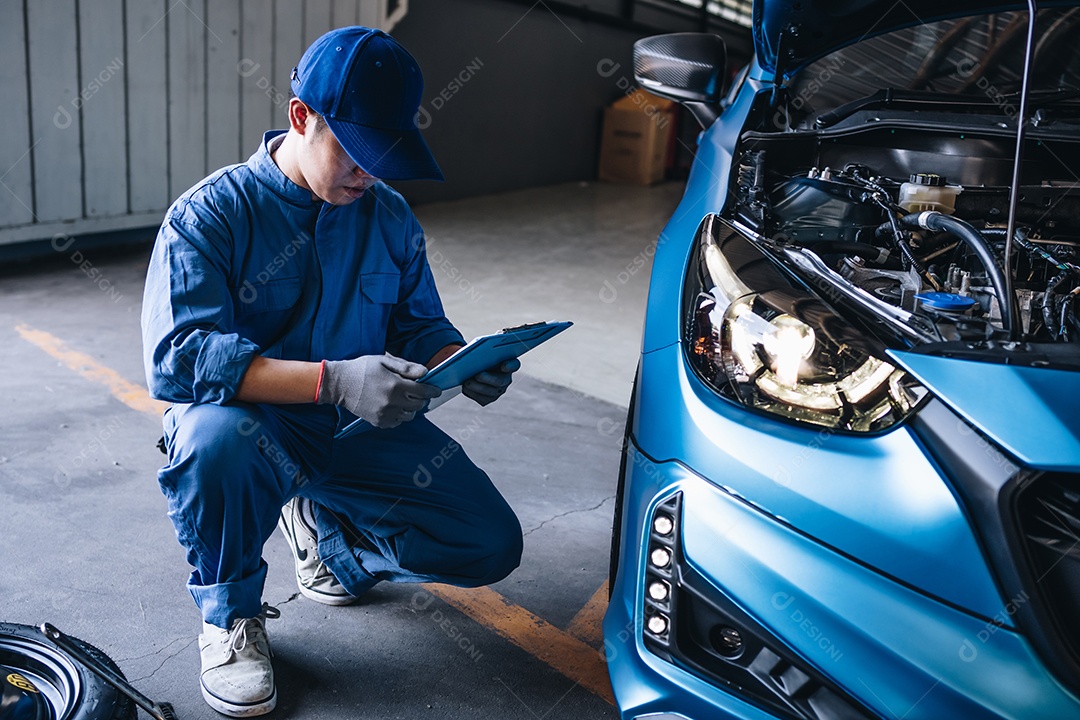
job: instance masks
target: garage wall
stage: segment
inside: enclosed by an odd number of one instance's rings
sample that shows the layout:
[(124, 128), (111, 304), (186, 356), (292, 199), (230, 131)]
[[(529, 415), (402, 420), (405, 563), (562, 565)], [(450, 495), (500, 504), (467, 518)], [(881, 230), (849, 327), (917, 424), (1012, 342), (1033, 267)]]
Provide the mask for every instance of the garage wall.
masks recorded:
[(266, 128), (283, 127), (288, 74), (306, 46), (329, 28), (360, 23), (390, 29), (419, 60), (427, 86), (419, 120), (448, 179), (445, 183), (419, 182), (395, 184), (415, 204), (595, 177), (602, 107), (632, 86), (631, 45), (654, 25), (670, 31), (698, 29), (697, 19), (659, 12), (646, 2), (639, 2), (633, 20), (619, 27), (624, 0), (543, 3), (508, 0), (65, 0), (5, 0), (0, 5), (0, 89), (9, 109), (4, 143), (0, 146), (0, 245), (18, 254), (17, 243), (157, 226), (167, 205), (196, 181), (221, 166), (247, 159)]
[[(586, 3), (546, 3), (487, 0), (411, 0), (409, 15), (396, 28), (394, 35), (417, 57), (425, 75), (425, 95), (420, 117), (425, 135), (446, 176), (446, 183), (420, 182), (394, 184), (414, 203), (451, 199), (569, 181), (595, 179), (603, 107), (633, 86), (631, 48), (636, 39), (654, 33), (646, 25), (670, 31), (699, 30), (699, 19), (655, 11), (643, 2), (637, 7), (632, 30), (576, 16), (567, 10), (569, 5), (585, 6), (594, 15), (609, 13), (617, 20), (619, 0), (602, 0)], [(749, 56), (749, 31), (733, 30), (728, 45), (737, 62)]]
[(213, 169), (248, 158), (265, 129), (282, 126), (288, 74), (309, 42), (333, 27), (365, 23), (389, 29), (408, 11), (404, 0), (19, 0), (4, 0), (0, 9), (0, 94), (9, 110), (0, 155), (0, 245), (51, 238), (58, 233), (74, 235), (156, 225), (173, 199)]

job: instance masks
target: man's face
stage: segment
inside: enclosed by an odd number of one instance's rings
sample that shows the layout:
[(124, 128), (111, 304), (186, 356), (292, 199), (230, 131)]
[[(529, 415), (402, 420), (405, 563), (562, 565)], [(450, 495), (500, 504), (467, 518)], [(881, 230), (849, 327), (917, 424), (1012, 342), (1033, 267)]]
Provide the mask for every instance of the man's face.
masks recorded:
[(319, 198), (334, 205), (347, 205), (360, 198), (377, 180), (358, 166), (348, 155), (325, 124), (319, 122), (317, 127), (310, 127), (304, 137), (302, 153), (299, 158), (300, 169), (311, 191)]

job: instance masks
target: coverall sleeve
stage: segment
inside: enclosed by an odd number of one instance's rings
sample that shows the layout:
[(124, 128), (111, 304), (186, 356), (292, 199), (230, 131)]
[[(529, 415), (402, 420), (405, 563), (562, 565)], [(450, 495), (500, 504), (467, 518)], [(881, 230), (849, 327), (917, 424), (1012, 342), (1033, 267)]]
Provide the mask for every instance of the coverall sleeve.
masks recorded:
[(250, 363), (259, 350), (258, 346), (233, 332), (234, 310), (227, 274), (229, 251), (224, 232), (207, 223), (193, 223), (170, 216), (160, 229), (148, 270), (142, 313), (144, 364), (151, 397), (175, 403), (225, 403), (234, 397)]
[(427, 258), (426, 242), (423, 232), (415, 218), (410, 218), (407, 226), (410, 230), (399, 288), (399, 299), (391, 315), (387, 335), (387, 349), (390, 353), (414, 362), (425, 363), (446, 345), (464, 342), (461, 334), (446, 317)]

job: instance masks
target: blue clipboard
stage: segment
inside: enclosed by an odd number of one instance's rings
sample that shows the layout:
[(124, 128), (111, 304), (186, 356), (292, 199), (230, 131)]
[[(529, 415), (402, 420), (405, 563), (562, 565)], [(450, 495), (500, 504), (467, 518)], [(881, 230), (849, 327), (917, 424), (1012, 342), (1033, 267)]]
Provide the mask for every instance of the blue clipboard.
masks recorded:
[[(479, 373), (525, 353), (572, 326), (571, 321), (533, 323), (505, 329), (497, 333), (478, 337), (426, 373), (418, 382), (432, 384), (446, 392), (461, 385), (465, 381)], [(335, 434), (336, 440), (374, 427), (364, 419), (358, 419)]]

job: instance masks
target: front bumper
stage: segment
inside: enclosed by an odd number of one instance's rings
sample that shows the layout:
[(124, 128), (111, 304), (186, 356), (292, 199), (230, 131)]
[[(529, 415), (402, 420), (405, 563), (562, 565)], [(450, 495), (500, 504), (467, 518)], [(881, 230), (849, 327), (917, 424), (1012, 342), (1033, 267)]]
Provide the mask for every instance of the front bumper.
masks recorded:
[(711, 591), (725, 598), (756, 624), (755, 630), (823, 678), (840, 695), (884, 718), (1059, 718), (1080, 716), (1080, 703), (1053, 678), (1022, 635), (913, 589), (829, 548), (675, 462), (653, 462), (630, 443), (626, 470), (620, 567), (603, 629), (612, 682), (624, 719), (666, 713), (692, 718), (730, 718), (751, 719), (775, 717), (749, 694), (676, 659), (667, 661), (645, 646), (647, 536), (643, 536), (658, 505), (679, 493), (681, 501), (676, 559), (686, 570), (711, 584)]

